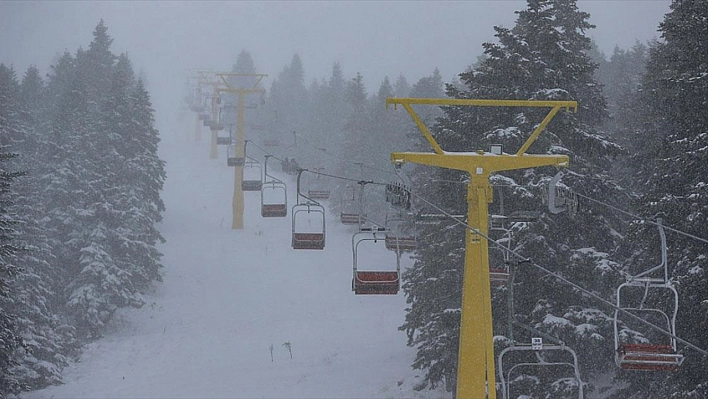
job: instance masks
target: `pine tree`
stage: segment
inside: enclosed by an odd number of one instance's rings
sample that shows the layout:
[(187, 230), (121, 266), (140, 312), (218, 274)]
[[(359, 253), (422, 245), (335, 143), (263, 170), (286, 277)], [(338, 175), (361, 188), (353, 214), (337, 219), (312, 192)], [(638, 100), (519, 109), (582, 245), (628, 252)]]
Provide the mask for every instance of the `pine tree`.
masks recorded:
[(17, 97), (19, 89), (15, 76), (14, 70), (0, 63), (0, 397), (10, 394), (16, 394), (25, 388), (20, 379), (16, 374), (14, 368), (18, 364), (17, 353), (23, 350), (25, 345), (19, 333), (14, 310), (16, 303), (15, 293), (11, 282), (21, 271), (17, 264), (18, 253), (23, 249), (16, 241), (17, 227), (20, 222), (13, 209), (15, 193), (12, 186), (15, 179), (23, 173), (12, 169), (8, 165), (12, 159), (18, 157), (17, 153), (9, 152), (8, 148), (12, 138), (16, 136), (19, 123)]
[(16, 263), (21, 270), (11, 282), (15, 298), (22, 298), (13, 304), (12, 310), (18, 330), (26, 343), (26, 351), (16, 352), (17, 364), (12, 371), (26, 385), (36, 388), (61, 381), (61, 368), (67, 364), (67, 355), (74, 347), (72, 328), (63, 323), (57, 307), (59, 300), (58, 293), (62, 287), (56, 284), (57, 278), (55, 259), (50, 250), (49, 240), (41, 222), (43, 218), (41, 196), (41, 175), (47, 171), (44, 159), (44, 143), (39, 131), (43, 125), (44, 87), (35, 67), (30, 67), (17, 90), (14, 100), (8, 109), (14, 109), (15, 117), (11, 134), (7, 136), (11, 141), (12, 147), (18, 149), (20, 156), (13, 160), (14, 167), (28, 173), (15, 182), (15, 195), (13, 209), (21, 223), (17, 226), (15, 240), (25, 249), (17, 254)]
[[(601, 136), (595, 128), (607, 115), (601, 89), (593, 77), (596, 66), (586, 55), (591, 43), (584, 33), (593, 27), (587, 22), (589, 15), (578, 10), (574, 1), (528, 0), (526, 9), (518, 12), (517, 24), (511, 29), (495, 27), (498, 43), (484, 43), (485, 55), (476, 68), (459, 75), (464, 89), (448, 84), (447, 95), (456, 98), (546, 100), (576, 100), (579, 104), (578, 114), (558, 115), (530, 149), (532, 153), (567, 153), (571, 159), (571, 172), (565, 179), (578, 192), (611, 200), (622, 191), (606, 179), (613, 157), (621, 152), (620, 147)], [(426, 379), (430, 384), (445, 383), (450, 390), (454, 387), (457, 357), (448, 344), (458, 339), (461, 280), (464, 247), (462, 231), (454, 234), (447, 230), (425, 237), (427, 244), (421, 251), (407, 287), (412, 316), (405, 326), (419, 350), (416, 365), (429, 367)], [(515, 233), (514, 249), (547, 268), (609, 298), (613, 292), (604, 285), (614, 286), (618, 276), (617, 266), (608, 259), (618, 244), (617, 231), (622, 231), (622, 225), (604, 209), (588, 208), (574, 218), (544, 214), (538, 223), (525, 226)], [(584, 370), (597, 372), (611, 368), (612, 353), (610, 316), (566, 286), (532, 268), (520, 269), (515, 287), (516, 320), (554, 336), (580, 351)], [(502, 142), (507, 151), (516, 151), (549, 110), (534, 109), (486, 109), (471, 107), (444, 107), (445, 114), (432, 129), (442, 148), (448, 151), (472, 151), (489, 148), (489, 144)], [(541, 209), (540, 186), (544, 185), (555, 171), (540, 169), (503, 174), (504, 191), (505, 211)], [(442, 182), (434, 183), (427, 179), (429, 188), (421, 191), (444, 192), (444, 196), (433, 197), (443, 209), (453, 214), (466, 214), (465, 189), (466, 176), (456, 171), (441, 170), (434, 173)], [(504, 316), (507, 289), (494, 289), (495, 335), (505, 335), (508, 321)], [(442, 300), (430, 277), (449, 280), (445, 292), (453, 297)], [(500, 262), (498, 251), (490, 250), (491, 262)], [(530, 388), (528, 395), (537, 396), (544, 387)], [(529, 339), (528, 334), (520, 333), (514, 338), (523, 342)], [(417, 306), (430, 307), (424, 311), (416, 311)], [(573, 389), (562, 382), (563, 389)], [(499, 207), (493, 203), (492, 212)]]
[[(696, 104), (704, 104), (708, 95), (708, 56), (704, 50), (708, 44), (708, 3), (700, 1), (674, 1), (660, 26), (663, 40), (650, 48), (647, 66), (636, 101), (632, 120), (641, 122), (628, 123), (625, 129), (634, 133), (637, 188), (641, 194), (637, 202), (637, 210), (648, 219), (662, 218), (665, 225), (705, 239), (708, 208), (708, 186), (705, 177), (708, 166), (708, 117), (705, 112), (696, 112)], [(708, 348), (708, 339), (705, 333), (708, 323), (705, 304), (708, 299), (708, 286), (706, 275), (708, 245), (700, 241), (669, 233), (667, 237), (670, 277), (679, 292), (679, 312), (677, 320), (677, 335), (703, 348)], [(630, 379), (631, 384), (624, 392), (638, 392), (659, 397), (691, 398), (708, 396), (708, 368), (704, 357), (690, 349), (682, 351), (686, 358), (679, 371), (670, 375), (656, 375), (651, 378), (628, 374), (622, 376)], [(636, 223), (630, 236), (632, 245), (628, 245), (628, 273), (635, 274), (653, 264), (658, 254), (656, 250), (644, 250), (657, 247), (656, 228)]]

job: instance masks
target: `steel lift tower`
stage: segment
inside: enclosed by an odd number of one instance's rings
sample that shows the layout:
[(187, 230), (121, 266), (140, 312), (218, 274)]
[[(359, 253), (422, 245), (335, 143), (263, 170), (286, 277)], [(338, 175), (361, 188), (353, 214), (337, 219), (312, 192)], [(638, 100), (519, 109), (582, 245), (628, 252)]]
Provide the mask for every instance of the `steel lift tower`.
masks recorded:
[[(493, 200), (493, 191), (489, 181), (490, 175), (497, 172), (546, 166), (565, 167), (569, 166), (569, 157), (565, 155), (529, 154), (525, 153), (561, 108), (577, 110), (577, 101), (541, 101), (495, 100), (417, 98), (387, 98), (386, 106), (393, 104), (395, 109), (399, 104), (406, 110), (432, 147), (435, 153), (393, 152), (390, 158), (395, 165), (410, 162), (464, 171), (470, 174), (467, 194), (468, 212), (468, 225), (472, 228), (467, 230), (465, 238), (465, 259), (463, 281), (462, 303), (456, 396), (460, 399), (496, 399), (495, 364), (492, 329), (492, 315), (487, 234), (489, 220), (488, 205)], [(502, 153), (501, 146), (493, 146), (491, 153), (480, 150), (470, 153), (444, 152), (413, 109), (412, 105), (503, 107), (544, 107), (552, 109), (515, 154)]]
[[(232, 229), (244, 229), (243, 217), (244, 205), (244, 197), (242, 188), (243, 174), (243, 167), (245, 163), (245, 152), (244, 148), (245, 140), (245, 127), (244, 123), (245, 117), (245, 99), (248, 94), (264, 93), (266, 90), (259, 87), (260, 83), (267, 74), (254, 74), (215, 72), (215, 76), (220, 79), (219, 84), (214, 85), (214, 97), (218, 98), (221, 92), (237, 94), (237, 113), (236, 136), (235, 140), (236, 146), (236, 152), (235, 154), (237, 159), (234, 176), (234, 188), (232, 204), (233, 212)], [(237, 87), (231, 83), (229, 79), (234, 77), (241, 78), (249, 78), (248, 80), (253, 82), (251, 87)], [(212, 152), (216, 151), (216, 131), (212, 129)], [(216, 102), (213, 102), (212, 109), (212, 119), (216, 114)]]

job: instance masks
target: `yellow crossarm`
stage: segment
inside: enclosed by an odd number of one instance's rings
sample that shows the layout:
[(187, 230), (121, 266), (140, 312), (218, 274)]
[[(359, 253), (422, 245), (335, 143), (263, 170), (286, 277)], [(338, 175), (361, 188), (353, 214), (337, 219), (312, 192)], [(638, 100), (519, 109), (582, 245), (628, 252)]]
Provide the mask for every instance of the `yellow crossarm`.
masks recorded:
[[(486, 237), (488, 229), (488, 203), (492, 203), (492, 188), (489, 182), (490, 175), (496, 172), (545, 166), (568, 167), (570, 158), (565, 155), (525, 154), (528, 149), (561, 108), (577, 110), (577, 103), (573, 101), (540, 101), (494, 100), (415, 98), (389, 98), (386, 102), (387, 109), (390, 104), (403, 106), (433, 148), (434, 153), (393, 152), (390, 159), (397, 165), (410, 162), (468, 172), (470, 176), (467, 193), (468, 223), (471, 228), (467, 230), (465, 238), (465, 264), (464, 268), (456, 398), (496, 399), (495, 362), (492, 328), (491, 289), (489, 275), (489, 257)], [(413, 104), (424, 105), (452, 106), (529, 107), (544, 107), (552, 109), (515, 154), (493, 154), (480, 150), (473, 152), (445, 152), (439, 145), (413, 109)]]
[(577, 113), (577, 101), (559, 101), (511, 100), (462, 99), (418, 98), (388, 98), (386, 101), (386, 108), (393, 104), (395, 110), (398, 105), (402, 105), (412, 118), (424, 136), (431, 145), (437, 154), (442, 154), (443, 150), (432, 136), (415, 111), (410, 106), (414, 104), (423, 105), (452, 106), (469, 106), (492, 107), (538, 107), (551, 108), (550, 112), (537, 127), (527, 140), (517, 152), (516, 155), (523, 155), (561, 108), (565, 108), (566, 111), (572, 110)]

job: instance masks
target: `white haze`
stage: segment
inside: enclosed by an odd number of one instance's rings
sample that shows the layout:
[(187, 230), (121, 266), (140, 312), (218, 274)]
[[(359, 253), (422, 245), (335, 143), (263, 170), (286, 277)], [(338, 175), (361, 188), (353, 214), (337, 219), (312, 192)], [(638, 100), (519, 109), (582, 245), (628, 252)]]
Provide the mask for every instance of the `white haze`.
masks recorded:
[[(268, 73), (267, 87), (296, 53), (300, 55), (306, 72), (306, 84), (329, 77), (334, 62), (339, 62), (347, 79), (361, 72), (370, 94), (375, 91), (386, 75), (393, 81), (402, 73), (411, 84), (438, 68), (444, 80), (449, 81), (475, 61), (482, 52), (481, 43), (494, 40), (493, 25), (512, 27), (516, 18), (514, 11), (525, 8), (526, 1), (356, 1), (352, 2), (300, 1), (227, 2), (205, 1), (74, 1), (0, 1), (0, 62), (14, 66), (20, 78), (29, 65), (36, 65), (44, 75), (57, 55), (65, 51), (73, 53), (80, 47), (86, 48), (92, 39), (91, 32), (102, 18), (114, 40), (113, 53), (127, 52), (136, 68), (147, 80), (158, 114), (158, 124), (165, 113), (178, 107), (187, 68), (230, 69), (241, 49), (250, 52), (259, 73)], [(616, 45), (629, 49), (637, 39), (644, 42), (657, 37), (657, 27), (669, 9), (670, 1), (603, 1), (579, 0), (578, 7), (592, 15), (591, 22), (598, 26), (589, 33), (608, 57)]]

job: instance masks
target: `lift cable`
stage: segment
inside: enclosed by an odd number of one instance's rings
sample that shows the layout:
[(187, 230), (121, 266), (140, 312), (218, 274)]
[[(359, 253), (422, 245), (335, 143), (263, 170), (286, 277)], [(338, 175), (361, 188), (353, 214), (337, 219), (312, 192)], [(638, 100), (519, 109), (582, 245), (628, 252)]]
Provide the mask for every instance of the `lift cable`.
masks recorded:
[(356, 165), (362, 166), (368, 169), (383, 173), (390, 174), (395, 174), (386, 170), (380, 169), (374, 166), (360, 162), (355, 162), (345, 158), (340, 157), (327, 151), (327, 149), (318, 147), (311, 143), (307, 140), (301, 137), (300, 136), (300, 140), (304, 142), (312, 148), (318, 150), (322, 152), (326, 155), (332, 157), (341, 161)]
[[(315, 170), (311, 170), (306, 168), (298, 168), (304, 171), (317, 175), (348, 181), (359, 183), (363, 183), (377, 185), (386, 185), (387, 183), (378, 182), (371, 180), (365, 180), (349, 178), (336, 175), (330, 174)], [(272, 157), (282, 162), (285, 160), (273, 154), (259, 146), (252, 141), (250, 141), (249, 144), (259, 149), (267, 155)], [(357, 165), (364, 165), (361, 163), (354, 163)], [(385, 173), (391, 173), (390, 171)]]
[(536, 263), (530, 259), (523, 256), (509, 247), (495, 241), (485, 234), (445, 211), (433, 203), (414, 193), (411, 193), (418, 199), (440, 212), (460, 225), (483, 237), (496, 246), (512, 254), (521, 260), (548, 274), (578, 290), (588, 296), (595, 299), (608, 306), (653, 329), (678, 341), (704, 355), (708, 355), (708, 351), (699, 347), (694, 344), (679, 337), (659, 327), (626, 310), (620, 308), (611, 302), (588, 290), (560, 275), (551, 271)]
[[(653, 220), (645, 218), (627, 211), (621, 209), (617, 207), (576, 192), (571, 190), (569, 190), (578, 196), (588, 200), (607, 207), (624, 214), (633, 218), (653, 225), (658, 226), (657, 222)], [(663, 228), (676, 233), (708, 244), (708, 239), (703, 238), (665, 225), (662, 223)]]
[[(588, 290), (560, 275), (549, 270), (527, 258), (510, 248), (492, 239), (487, 235), (467, 224), (464, 220), (457, 218), (423, 197), (411, 192), (412, 195), (462, 226), (483, 237), (497, 247), (504, 250), (525, 262), (547, 274), (569, 285), (582, 293), (627, 316), (642, 324), (674, 339), (704, 355), (708, 355), (708, 351), (657, 326), (626, 310), (620, 308), (611, 302)], [(309, 172), (333, 178), (361, 183), (379, 185), (386, 185), (386, 183), (371, 181), (364, 181), (308, 170)], [(622, 210), (613, 206), (580, 194), (575, 194), (603, 205), (610, 207), (628, 215), (655, 225), (657, 223)], [(678, 230), (664, 226), (667, 229), (699, 240), (708, 243), (708, 240), (685, 233)], [(269, 154), (267, 151), (252, 143), (256, 147)], [(275, 159), (283, 160), (271, 154)], [(401, 177), (396, 170), (395, 174)]]

